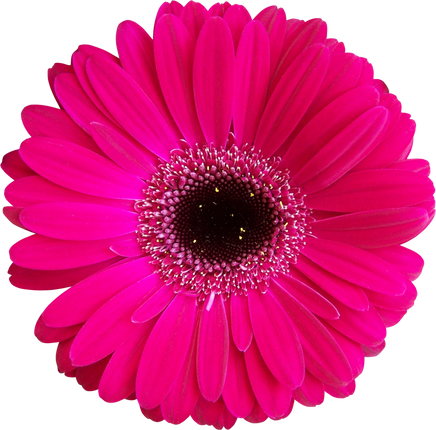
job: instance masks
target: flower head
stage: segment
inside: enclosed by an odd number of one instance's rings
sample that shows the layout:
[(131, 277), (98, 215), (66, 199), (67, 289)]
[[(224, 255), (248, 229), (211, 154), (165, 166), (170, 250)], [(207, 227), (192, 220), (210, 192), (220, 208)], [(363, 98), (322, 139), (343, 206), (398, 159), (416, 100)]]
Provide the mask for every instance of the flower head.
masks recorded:
[(32, 290), (70, 287), (48, 306), (37, 322), (35, 333), (42, 342), (59, 342), (56, 358), (60, 372), (75, 378), (87, 390), (97, 390), (104, 401), (137, 400), (145, 417), (177, 424), (191, 416), (198, 423), (231, 428), (239, 417), (254, 422), (287, 417), (296, 401), (309, 407), (322, 403), (325, 392), (337, 398), (352, 395), (365, 358), (382, 352), (387, 327), (397, 324), (417, 298), (413, 281), (422, 271), (422, 258), (401, 245), (422, 232), (434, 217), (434, 190), (427, 161), (408, 158), (416, 125), (382, 81), (373, 78), (372, 66), (364, 59), (346, 52), (343, 44), (328, 38), (323, 20), (287, 20), (284, 10), (269, 6), (253, 19), (242, 5), (216, 4), (209, 10), (192, 1), (185, 5), (164, 2), (157, 15), (153, 39), (133, 21), (121, 22), (117, 34), (118, 57), (84, 44), (72, 56), (72, 65), (54, 64), (48, 77), (60, 109), (31, 105), (23, 110), (23, 122), (31, 137), (4, 158), (2, 167), (14, 180), (5, 191), (11, 205), (4, 213), (16, 225), (36, 233), (11, 247), (11, 283)]

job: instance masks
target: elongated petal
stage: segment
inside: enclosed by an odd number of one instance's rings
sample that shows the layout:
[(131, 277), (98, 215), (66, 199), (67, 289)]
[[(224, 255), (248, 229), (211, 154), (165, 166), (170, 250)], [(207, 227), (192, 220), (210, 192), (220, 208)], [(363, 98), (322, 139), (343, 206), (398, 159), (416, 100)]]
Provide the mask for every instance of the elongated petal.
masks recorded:
[(87, 366), (76, 368), (76, 379), (78, 384), (82, 386), (84, 390), (89, 391), (93, 391), (97, 390), (102, 376), (104, 371), (105, 370), (111, 356), (108, 356), (99, 361)]
[(419, 234), (428, 224), (428, 214), (426, 210), (421, 208), (411, 207), (409, 208), (403, 208), (389, 209), (355, 213), (322, 220), (312, 224), (314, 235), (319, 238), (333, 240), (350, 244), (362, 248), (375, 248), (396, 245), (407, 242)]
[(218, 421), (221, 414), (224, 408), (224, 404), (221, 397), (216, 402), (212, 402), (205, 400), (201, 395), (192, 414), (192, 417), (195, 422), (200, 425), (214, 425)]
[(31, 105), (23, 109), (21, 116), (23, 124), (31, 137), (50, 137), (62, 140), (66, 140), (96, 152), (102, 153), (87, 133), (84, 132), (69, 116), (65, 111), (47, 106)]
[(34, 175), (37, 174), (31, 168), (24, 163), (20, 155), (18, 150), (14, 150), (4, 155), (2, 160), (1, 167), (4, 172), (13, 179), (17, 179)]
[(163, 311), (175, 297), (174, 288), (170, 285), (165, 285), (160, 289), (152, 296), (140, 307), (136, 310), (132, 316), (132, 321), (136, 323), (142, 323), (148, 321)]
[(291, 175), (294, 175), (306, 165), (314, 155), (320, 151), (324, 146), (345, 128), (360, 116), (370, 109), (378, 105), (380, 96), (376, 90), (372, 87), (367, 86), (354, 89), (346, 93), (332, 102), (314, 117), (303, 129), (292, 142), (289, 142), (289, 147), (285, 153), (282, 162), (283, 165), (290, 170)]
[(82, 324), (72, 326), (57, 328), (49, 327), (44, 324), (41, 318), (39, 318), (35, 326), (34, 334), (39, 341), (45, 343), (50, 343), (61, 342), (75, 336), (83, 326)]
[(20, 219), (21, 214), (24, 208), (7, 206), (3, 208), (3, 213), (6, 218), (14, 225), (20, 228), (30, 231), (30, 230), (23, 225)]
[(364, 367), (364, 359), (363, 346), (336, 330), (332, 327), (327, 324), (324, 325), (336, 341), (346, 356), (352, 370), (353, 378), (357, 378), (362, 372)]
[(282, 50), (286, 29), (286, 15), (283, 9), (275, 6), (270, 6), (261, 11), (253, 20), (259, 21), (264, 25), (268, 33), (268, 36), (270, 40), (271, 52), (271, 61), (270, 76), (272, 76), (276, 68)]
[[(194, 42), (197, 40), (200, 31), (206, 21), (209, 17), (209, 14), (207, 10), (201, 3), (190, 1), (186, 5), (182, 10), (180, 14), (180, 19), (188, 30)], [(154, 35), (156, 40), (156, 27)]]
[(30, 206), (22, 211), (20, 217), (21, 222), (29, 229), (39, 234), (57, 239), (70, 240), (89, 240), (106, 239), (112, 237), (120, 236), (135, 231), (138, 223), (138, 214), (134, 212), (129, 212), (114, 208), (94, 204), (82, 203), (44, 203)]
[(291, 64), (305, 49), (314, 44), (319, 43), (325, 43), (327, 32), (327, 26), (325, 22), (320, 19), (314, 19), (306, 22), (301, 22), (298, 28), (291, 32), (292, 31), (287, 30), (283, 46), (283, 50), (279, 58), (279, 61), (270, 85), (269, 92), (271, 95), (281, 78)]
[(197, 376), (200, 390), (204, 398), (209, 401), (216, 402), (221, 395), (224, 385), (226, 375), (229, 351), (229, 331), (226, 314), (221, 295), (215, 297), (214, 301), (210, 310), (203, 308), (199, 332), (197, 356)]
[(325, 269), (342, 278), (365, 288), (387, 294), (400, 295), (405, 291), (406, 287), (404, 277), (389, 265), (379, 258), (367, 252), (355, 247), (341, 243), (319, 239), (307, 238), (307, 245), (302, 251), (303, 254)]
[(59, 373), (64, 373), (69, 372), (74, 370), (76, 368), (72, 364), (69, 355), (70, 350), (73, 340), (74, 342), (74, 336), (64, 341), (59, 342), (56, 353), (56, 361)]
[(263, 410), (257, 401), (256, 401), (254, 406), (252, 410), (249, 415), (245, 418), (245, 420), (251, 423), (261, 423), (268, 419), (268, 416)]
[(57, 185), (38, 175), (34, 175), (15, 180), (5, 189), (5, 198), (13, 205), (19, 207), (26, 207), (32, 205), (51, 202), (64, 202), (91, 203), (113, 207), (130, 211), (134, 211), (134, 202), (130, 200), (114, 199), (94, 196), (82, 193)]
[(147, 297), (147, 295), (151, 294), (163, 284), (156, 273), (147, 277), (135, 283), (122, 291), (111, 299), (96, 312), (92, 316), (85, 324), (78, 334), (72, 346), (70, 355), (73, 365), (80, 366), (86, 366), (104, 358), (125, 342), (137, 329), (138, 325), (131, 322), (131, 315), (135, 309), (141, 305)]
[(305, 202), (310, 208), (343, 212), (354, 212), (410, 206), (426, 200), (434, 194), (434, 186), (428, 178), (418, 173), (401, 170), (372, 170), (349, 173), (326, 189), (310, 195), (305, 198)]
[(416, 123), (412, 120), (408, 114), (402, 113), (399, 119), (392, 130), (388, 133), (380, 144), (363, 160), (356, 166), (355, 170), (364, 170), (378, 168), (384, 168), (393, 162), (398, 160), (412, 141), (416, 128)]
[(293, 181), (304, 189), (307, 194), (311, 193), (327, 187), (341, 177), (369, 153), (377, 145), (378, 141), (384, 133), (388, 124), (388, 110), (380, 106), (372, 109), (362, 115), (340, 133), (324, 147), (294, 176)]
[(20, 149), (20, 154), (26, 162), (42, 176), (55, 183), (70, 189), (88, 194), (104, 197), (141, 199), (143, 195), (142, 190), (144, 186), (143, 181), (126, 172), (110, 161), (89, 150), (69, 142), (50, 138), (35, 137), (22, 142)]
[(235, 4), (229, 7), (224, 15), (223, 19), (225, 20), (232, 34), (235, 50), (237, 52), (238, 47), (241, 36), (244, 29), (247, 24), (251, 21), (251, 17), (249, 13), (245, 7), (240, 5)]
[(421, 273), (424, 266), (424, 261), (420, 255), (413, 251), (402, 246), (391, 246), (393, 247), (380, 248), (371, 250), (371, 252), (383, 259), (395, 268), (410, 280), (412, 281), (418, 278)]
[(386, 336), (386, 327), (382, 319), (376, 310), (371, 304), (367, 311), (358, 311), (348, 308), (332, 298), (332, 299), (342, 317), (337, 320), (329, 320), (325, 322), (347, 337), (362, 345), (375, 346), (380, 344)]
[(310, 372), (306, 372), (304, 382), (300, 387), (293, 391), (292, 395), (295, 400), (301, 404), (305, 406), (312, 407), (323, 403), (324, 399), (324, 387), (322, 382), (318, 379), (313, 376)]
[(291, 401), (292, 391), (287, 387), (281, 384), (273, 375), (265, 363), (260, 353), (255, 340), (254, 339), (248, 350), (244, 353), (249, 379), (258, 403), (263, 411), (271, 418), (277, 418), (283, 416), (288, 409)]
[(368, 300), (365, 293), (361, 287), (338, 276), (324, 269), (303, 255), (298, 257), (297, 268), (300, 271), (310, 279), (323, 290), (328, 293), (347, 306), (357, 310), (367, 310), (369, 305)]
[(71, 73), (62, 73), (57, 75), (54, 84), (56, 94), (62, 106), (74, 122), (87, 133), (90, 134), (90, 123), (94, 121), (104, 124), (110, 127), (115, 126), (112, 121), (97, 108), (84, 91), (81, 86), (75, 75)]
[(46, 309), (42, 315), (43, 322), (50, 326), (67, 326), (77, 324), (88, 320), (100, 307), (117, 294), (126, 288), (145, 277), (152, 274), (154, 270), (149, 258), (144, 258), (133, 260), (127, 260), (120, 263), (84, 279), (62, 294), (51, 303)]
[(157, 322), (145, 346), (139, 365), (136, 386), (136, 392), (139, 404), (146, 409), (152, 409), (161, 403), (167, 395), (174, 384), (183, 364), (189, 348), (196, 314), (196, 298), (179, 293)]
[(122, 68), (100, 58), (93, 56), (87, 61), (87, 70), (91, 83), (99, 97), (111, 113), (126, 131), (152, 152), (164, 159), (168, 159), (170, 150), (179, 147), (177, 139), (155, 106), (139, 86)]
[(131, 76), (142, 89), (159, 111), (176, 136), (181, 135), (169, 111), (163, 96), (157, 76), (154, 56), (153, 41), (144, 29), (134, 22), (127, 20), (118, 25), (116, 37), (117, 48), (123, 69)]
[(315, 317), (302, 305), (284, 290), (273, 280), (269, 286), (275, 297), (283, 306), (289, 316), (292, 320), (303, 350), (305, 365), (308, 371), (322, 381), (334, 385), (344, 386), (348, 384), (353, 378), (350, 366), (346, 357), (339, 346), (331, 335), (324, 327), (319, 320)]
[(179, 424), (187, 419), (191, 414), (196, 405), (200, 395), (197, 379), (196, 366), (196, 362), (198, 338), (198, 328), (201, 316), (201, 312), (197, 311), (193, 329), (191, 341), (189, 347), (184, 363), (176, 380), (169, 393), (161, 404), (162, 413), (165, 418), (165, 420), (173, 424)]
[(289, 317), (281, 306), (270, 292), (262, 294), (257, 290), (249, 293), (248, 298), (250, 317), (255, 339), (264, 360), (273, 375), (283, 384), (291, 389), (297, 388), (302, 382), (304, 378), (304, 360), (300, 342)]
[(188, 143), (192, 145), (204, 143), (204, 136), (199, 123), (194, 99), (193, 84), (193, 71), (194, 43), (192, 37), (180, 19), (173, 15), (168, 14), (161, 18), (155, 28), (154, 50), (156, 62), (156, 67), (161, 87), (167, 103), (173, 117)]
[(18, 242), (10, 249), (11, 260), (19, 266), (30, 269), (43, 270), (62, 270), (85, 266), (111, 259), (116, 255), (109, 248), (111, 244), (115, 244), (119, 238), (114, 238), (92, 241), (68, 241), (49, 238), (35, 234)]
[(279, 84), (270, 98), (261, 119), (255, 141), (256, 148), (262, 149), (265, 156), (270, 156), (277, 150), (289, 135), (302, 117), (313, 99), (324, 77), (329, 61), (329, 49), (323, 45), (318, 44), (306, 49), (287, 70)]
[(253, 336), (253, 331), (251, 325), (248, 304), (248, 300), (245, 296), (237, 295), (232, 295), (230, 299), (231, 317), (231, 327), (233, 340), (235, 344), (240, 351), (245, 351), (251, 343)]
[(239, 145), (253, 142), (265, 104), (269, 77), (270, 55), (270, 48), (268, 35), (263, 25), (256, 21), (252, 21), (245, 28), (240, 41), (236, 57), (236, 73), (235, 100), (233, 118), (236, 140)]
[(130, 173), (141, 178), (148, 179), (155, 173), (158, 162), (157, 157), (138, 143), (132, 139), (128, 139), (127, 136), (123, 136), (112, 128), (106, 126), (98, 123), (91, 123), (91, 132), (94, 139), (106, 156), (118, 165)]
[(60, 270), (38, 270), (26, 269), (13, 264), (10, 267), (8, 273), (11, 275), (10, 280), (11, 284), (18, 288), (34, 290), (48, 290), (66, 288), (71, 286), (79, 282), (93, 274), (119, 261), (120, 257), (118, 257), (105, 261), (87, 266), (72, 269)]
[(198, 117), (207, 143), (213, 143), (218, 147), (223, 147), (227, 140), (231, 122), (234, 98), (235, 78), (235, 55), (232, 36), (226, 23), (219, 17), (213, 17), (206, 22), (201, 31), (195, 48), (193, 72), (194, 95)]
[(122, 400), (132, 394), (135, 390), (135, 386), (137, 371), (141, 355), (146, 342), (154, 326), (156, 321), (152, 320), (145, 324), (141, 324), (133, 335), (114, 352), (103, 374), (99, 387), (99, 394), (101, 398), (107, 402), (116, 402)]

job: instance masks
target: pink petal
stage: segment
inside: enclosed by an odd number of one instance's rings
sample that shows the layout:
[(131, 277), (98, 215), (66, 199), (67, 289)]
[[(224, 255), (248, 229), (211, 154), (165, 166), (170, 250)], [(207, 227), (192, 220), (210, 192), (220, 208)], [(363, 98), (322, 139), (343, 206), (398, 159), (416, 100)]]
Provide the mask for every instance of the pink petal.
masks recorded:
[(194, 95), (199, 121), (207, 142), (213, 143), (218, 147), (222, 147), (226, 144), (231, 123), (235, 83), (235, 54), (231, 32), (223, 19), (219, 17), (212, 17), (205, 23), (200, 33), (196, 46), (194, 55), (193, 72)]
[(376, 145), (386, 130), (388, 119), (388, 110), (380, 106), (372, 109), (362, 115), (343, 130), (325, 146), (293, 177), (293, 181), (304, 189), (307, 194), (315, 192), (327, 187), (341, 177), (369, 153)]
[(3, 213), (4, 215), (8, 220), (10, 222), (14, 225), (25, 230), (30, 231), (30, 230), (25, 227), (20, 220), (20, 216), (24, 208), (7, 206), (3, 208)]
[[(196, 41), (201, 30), (204, 24), (209, 17), (207, 9), (201, 4), (190, 0), (182, 10), (179, 16), (182, 22), (189, 32), (194, 42)], [(155, 40), (156, 38), (156, 28), (155, 30)]]
[(249, 381), (243, 353), (239, 351), (232, 339), (230, 339), (229, 346), (229, 358), (225, 383), (222, 395), (225, 403), (231, 414), (237, 417), (243, 418), (247, 416), (253, 408), (255, 400), (254, 394)]
[(252, 410), (249, 415), (245, 418), (245, 420), (251, 423), (261, 423), (268, 419), (268, 417), (260, 406), (258, 402), (256, 401), (254, 406)]
[(221, 414), (224, 408), (224, 404), (221, 397), (216, 402), (212, 402), (206, 401), (201, 395), (197, 404), (192, 414), (192, 418), (197, 424), (204, 425), (213, 425), (218, 421)]
[(309, 372), (322, 381), (330, 384), (342, 386), (347, 384), (353, 379), (350, 366), (345, 355), (332, 336), (324, 327), (319, 320), (294, 298), (283, 289), (273, 280), (270, 285), (270, 289), (277, 301), (281, 303), (289, 316), (292, 320), (303, 350), (305, 366)]
[(356, 85), (357, 86), (372, 85), (374, 80), (373, 78), (374, 72), (372, 65), (369, 63), (367, 59), (363, 58), (361, 58), (362, 62), (362, 70), (358, 81)]
[(94, 196), (74, 191), (55, 184), (37, 175), (33, 175), (15, 180), (5, 189), (5, 197), (12, 205), (20, 207), (25, 207), (36, 204), (52, 202), (66, 202), (91, 203), (113, 207), (129, 211), (134, 211), (134, 202), (131, 200), (114, 199)]
[(362, 372), (364, 367), (364, 356), (361, 345), (348, 337), (339, 332), (332, 327), (327, 324), (325, 324), (326, 329), (328, 330), (342, 350), (346, 357), (350, 366), (352, 371), (353, 379), (357, 378)]
[(307, 285), (291, 276), (288, 276), (284, 274), (279, 274), (277, 281), (282, 288), (283, 288), (297, 300), (311, 312), (321, 317), (328, 319), (335, 319), (339, 318), (339, 314), (336, 308), (327, 300), (321, 295)]
[(325, 269), (338, 276), (344, 279), (368, 289), (380, 292), (385, 294), (400, 295), (404, 293), (406, 286), (404, 277), (389, 265), (379, 258), (370, 253), (355, 247), (342, 243), (320, 239), (307, 238), (307, 246), (301, 251), (304, 255)]
[(136, 391), (139, 404), (144, 408), (151, 409), (160, 404), (168, 394), (177, 379), (188, 352), (195, 320), (196, 310), (196, 298), (179, 293), (157, 322), (145, 346), (139, 365), (136, 386)]
[(292, 27), (287, 30), (282, 52), (269, 88), (269, 94), (272, 94), (281, 78), (292, 63), (306, 48), (317, 43), (325, 43), (327, 32), (327, 26), (325, 22), (320, 19), (313, 19), (306, 22), (300, 22), (298, 28)]
[(111, 259), (115, 256), (113, 252), (109, 250), (109, 246), (122, 238), (114, 238), (92, 241), (68, 241), (53, 239), (35, 234), (18, 242), (10, 249), (11, 260), (19, 266), (30, 269), (43, 270), (61, 270), (90, 265)]
[(268, 33), (271, 49), (270, 76), (272, 76), (276, 68), (282, 50), (286, 29), (286, 15), (283, 9), (275, 6), (271, 6), (262, 10), (253, 20), (259, 21), (264, 25)]
[(150, 258), (142, 258), (133, 260), (126, 260), (86, 278), (81, 281), (55, 299), (46, 309), (42, 315), (44, 323), (50, 326), (68, 326), (83, 322), (87, 320), (102, 306), (113, 297), (126, 288), (138, 281), (152, 274), (154, 270), (154, 266), (150, 264)]
[(286, 139), (298, 123), (312, 101), (323, 79), (329, 63), (329, 49), (323, 45), (318, 44), (306, 49), (289, 67), (269, 100), (261, 119), (255, 141), (256, 147), (263, 150), (264, 156), (268, 157), (274, 153)]
[(110, 127), (115, 127), (111, 120), (98, 109), (85, 93), (75, 75), (70, 73), (63, 73), (56, 76), (54, 88), (62, 106), (74, 122), (87, 133), (90, 134), (90, 123), (94, 121), (104, 124)]
[(231, 429), (235, 424), (237, 420), (237, 417), (236, 417), (230, 413), (228, 409), (224, 407), (221, 415), (217, 423), (213, 424), (216, 429), (222, 429), (223, 427), (226, 429)]
[(48, 290), (66, 288), (71, 286), (104, 268), (120, 261), (120, 257), (114, 257), (116, 258), (87, 266), (72, 269), (60, 270), (38, 270), (26, 269), (13, 264), (10, 267), (8, 272), (11, 276), (10, 279), (11, 284), (18, 288), (33, 290)]
[(72, 337), (59, 343), (57, 348), (56, 355), (56, 361), (58, 368), (59, 373), (64, 373), (72, 371), (76, 368), (73, 366), (69, 357), (69, 352), (72, 344), (74, 340), (74, 337)]
[(105, 357), (114, 351), (128, 339), (137, 329), (138, 325), (131, 322), (131, 316), (134, 310), (140, 306), (148, 296), (161, 287), (162, 282), (157, 274), (153, 274), (124, 289), (106, 303), (91, 316), (77, 335), (71, 349), (70, 357), (74, 366), (85, 366), (93, 363)]
[(170, 303), (174, 299), (175, 295), (174, 291), (174, 287), (170, 285), (165, 285), (160, 289), (152, 296), (148, 298), (146, 302), (141, 305), (132, 315), (132, 322), (138, 323), (142, 323), (148, 321), (154, 317), (162, 312)]
[[(263, 411), (271, 418), (278, 418), (285, 414), (289, 407), (291, 401), (292, 391), (280, 383), (272, 374), (262, 358), (254, 338), (248, 350), (244, 353), (249, 379), (258, 403)], [(254, 414), (252, 411), (247, 418)], [(249, 292), (253, 293), (254, 291)]]
[(369, 305), (368, 300), (362, 288), (355, 284), (347, 281), (322, 268), (303, 255), (298, 257), (296, 268), (309, 278), (311, 280), (321, 289), (321, 295), (323, 290), (334, 297), (342, 303), (353, 309), (360, 310), (367, 310)]
[(371, 252), (384, 260), (405, 276), (410, 280), (413, 281), (418, 278), (421, 273), (424, 266), (424, 261), (420, 255), (410, 249), (400, 246), (391, 246), (393, 247), (380, 248), (371, 250)]
[(119, 236), (136, 231), (138, 223), (138, 213), (134, 212), (129, 212), (122, 210), (94, 204), (84, 203), (44, 203), (27, 207), (21, 212), (20, 219), (23, 224), (29, 229), (39, 234), (57, 239), (70, 240), (96, 240)]
[(291, 389), (300, 386), (304, 378), (304, 361), (303, 354), (299, 340), (289, 317), (283, 308), (269, 290), (263, 295), (257, 290), (249, 292), (248, 298), (250, 317), (255, 339), (264, 360), (273, 375), (283, 384)]
[(197, 375), (199, 386), (201, 393), (205, 399), (212, 402), (216, 402), (221, 395), (224, 385), (226, 375), (229, 351), (229, 332), (226, 314), (221, 294), (214, 298), (212, 306), (210, 310), (203, 308), (199, 332), (197, 356)]
[(356, 166), (354, 170), (362, 170), (383, 168), (395, 161), (398, 160), (403, 152), (413, 140), (413, 138), (416, 128), (416, 122), (410, 119), (410, 115), (402, 113), (394, 128), (387, 134), (379, 145), (363, 160)]
[(127, 238), (124, 240), (120, 240), (110, 246), (110, 250), (116, 254), (122, 257), (137, 257), (143, 255), (144, 251), (141, 245), (137, 239), (136, 233), (131, 233), (132, 236), (128, 237), (128, 235), (124, 236)]
[(60, 63), (55, 63), (52, 68), (49, 68), (48, 71), (47, 75), (50, 87), (53, 94), (56, 100), (58, 105), (62, 108), (61, 104), (56, 94), (54, 86), (55, 79), (60, 73), (70, 74), (74, 75), (74, 71), (73, 66)]
[(191, 341), (189, 347), (185, 360), (178, 376), (169, 393), (161, 403), (162, 412), (165, 420), (173, 424), (179, 424), (187, 419), (191, 414), (199, 398), (200, 394), (197, 380), (196, 367), (196, 361), (198, 337), (198, 328), (201, 316), (201, 312), (196, 312), (196, 317), (193, 328)]
[(168, 159), (169, 153), (172, 149), (179, 147), (178, 141), (166, 122), (152, 102), (139, 86), (122, 68), (93, 55), (87, 62), (87, 71), (90, 81), (99, 97), (123, 128), (149, 150), (164, 159)]
[[(238, 47), (241, 36), (244, 29), (247, 24), (251, 21), (251, 17), (249, 13), (245, 7), (240, 5), (235, 4), (229, 7), (223, 17), (229, 27), (232, 34), (235, 50), (237, 52)], [(269, 61), (269, 55), (268, 58)]]
[(47, 343), (52, 343), (61, 342), (65, 340), (69, 339), (77, 334), (81, 328), (82, 324), (66, 327), (58, 328), (54, 328), (46, 326), (43, 322), (41, 318), (39, 318), (36, 324), (34, 333), (36, 337), (40, 342)]
[(348, 386), (344, 387), (334, 387), (330, 386), (327, 384), (324, 385), (324, 388), (327, 393), (333, 397), (338, 398), (345, 398), (353, 394), (355, 390), (355, 381), (353, 380)]
[[(181, 135), (169, 111), (163, 96), (157, 76), (153, 48), (153, 41), (144, 29), (132, 21), (125, 21), (118, 25), (116, 39), (117, 47), (123, 69), (131, 76), (142, 89), (156, 107), (176, 136)], [(172, 2), (173, 4), (178, 2)]]
[(183, 9), (183, 6), (178, 2), (173, 0), (169, 2), (164, 2), (160, 7), (156, 15), (155, 24), (156, 25), (157, 23), (163, 15), (168, 14), (173, 14), (177, 16), (179, 16)]
[(314, 209), (330, 210), (340, 212), (355, 212), (409, 206), (422, 202), (432, 196), (434, 192), (434, 187), (431, 181), (422, 174), (402, 170), (371, 170), (370, 174), (366, 171), (353, 172), (346, 175), (326, 189), (310, 195), (305, 198), (305, 204)]
[(73, 190), (103, 197), (141, 199), (143, 194), (144, 183), (138, 178), (126, 172), (110, 161), (84, 148), (69, 142), (50, 138), (35, 137), (25, 140), (20, 146), (20, 154), (26, 162), (42, 176), (57, 184)]
[(368, 298), (375, 307), (388, 310), (399, 311), (406, 310), (412, 307), (417, 296), (417, 291), (415, 287), (412, 282), (408, 282), (408, 287), (403, 295), (399, 296), (393, 296), (381, 294), (373, 291), (367, 291)]
[(332, 139), (356, 119), (370, 109), (378, 105), (380, 96), (376, 90), (372, 87), (360, 87), (346, 93), (332, 102), (313, 118), (296, 137), (289, 142), (289, 146), (283, 157), (282, 164), (289, 169), (292, 176), (302, 169), (312, 158), (316, 154)]
[(305, 406), (311, 407), (319, 405), (323, 403), (324, 399), (324, 386), (322, 382), (318, 379), (313, 376), (310, 372), (306, 372), (304, 382), (300, 387), (293, 391), (292, 395), (295, 400), (301, 404)]
[(99, 394), (102, 399), (107, 402), (116, 402), (122, 400), (132, 394), (135, 390), (136, 375), (141, 355), (146, 342), (156, 322), (155, 319), (145, 324), (141, 324), (133, 335), (115, 351), (110, 360), (102, 377), (99, 387)]
[(430, 165), (427, 160), (419, 159), (408, 159), (393, 163), (386, 167), (388, 169), (393, 169), (406, 170), (414, 172), (419, 173), (428, 177), (430, 174)]
[(179, 18), (169, 14), (162, 17), (156, 26), (154, 48), (156, 67), (164, 96), (170, 110), (185, 139), (193, 146), (197, 143), (202, 144), (205, 140), (198, 119), (195, 105), (193, 87), (193, 69), (194, 47), (193, 39)]
[(363, 345), (374, 346), (380, 344), (386, 336), (386, 328), (384, 323), (380, 316), (373, 306), (371, 304), (367, 311), (358, 311), (348, 308), (332, 298), (333, 302), (342, 316), (337, 320), (329, 320), (325, 322), (347, 337), (354, 341)]
[(98, 123), (91, 123), (91, 132), (94, 139), (101, 149), (111, 160), (130, 173), (141, 178), (150, 179), (151, 175), (155, 173), (156, 167), (159, 163), (157, 157), (132, 139), (127, 139), (127, 136), (123, 136), (113, 129)]
[(164, 418), (163, 418), (160, 406), (156, 406), (158, 407), (152, 409), (146, 410), (148, 409), (141, 408), (141, 411), (145, 417), (155, 422), (159, 422), (163, 421)]
[(267, 88), (268, 88), (270, 57), (270, 47), (267, 33), (263, 25), (256, 21), (252, 21), (245, 28), (240, 41), (236, 57), (236, 74), (235, 97), (233, 120), (236, 139), (239, 146), (245, 143), (252, 143), (256, 134), (258, 126), (265, 104)]
[(362, 350), (364, 354), (365, 357), (374, 357), (379, 355), (384, 349), (386, 345), (385, 341), (384, 341), (378, 345), (374, 346), (366, 346), (362, 345)]
[(101, 360), (88, 366), (76, 368), (76, 378), (78, 383), (87, 391), (93, 391), (97, 390), (102, 376), (105, 369), (109, 361), (110, 357), (106, 357)]
[(428, 214), (426, 210), (421, 208), (398, 208), (394, 209), (388, 209), (354, 213), (326, 219), (312, 223), (312, 229), (313, 233), (317, 238), (339, 241), (362, 248), (375, 248), (396, 245), (407, 242), (419, 234), (428, 225)]
[(387, 327), (391, 327), (395, 325), (404, 317), (407, 312), (407, 310), (403, 310), (397, 311), (388, 309), (376, 308), (377, 311), (383, 320), (386, 326)]
[(20, 155), (18, 150), (14, 150), (4, 155), (1, 165), (2, 170), (9, 176), (13, 179), (17, 179), (34, 175), (37, 174), (25, 164), (22, 159)]
[(246, 351), (250, 345), (253, 337), (253, 331), (251, 327), (247, 297), (236, 294), (230, 297), (231, 323), (232, 338), (237, 348), (241, 351)]
[[(98, 97), (93, 88), (90, 82), (86, 72), (86, 63), (90, 55), (86, 55), (85, 53), (81, 52), (80, 49), (72, 54), (72, 64), (74, 68), (75, 74), (82, 88), (85, 92), (94, 105), (113, 123), (117, 124), (116, 120), (112, 116)], [(114, 61), (108, 57), (104, 58), (108, 61)]]
[(100, 154), (102, 153), (90, 136), (81, 129), (69, 116), (65, 111), (46, 106), (34, 105), (30, 105), (23, 109), (21, 116), (23, 124), (30, 136), (35, 137), (50, 137), (71, 142), (84, 147)]

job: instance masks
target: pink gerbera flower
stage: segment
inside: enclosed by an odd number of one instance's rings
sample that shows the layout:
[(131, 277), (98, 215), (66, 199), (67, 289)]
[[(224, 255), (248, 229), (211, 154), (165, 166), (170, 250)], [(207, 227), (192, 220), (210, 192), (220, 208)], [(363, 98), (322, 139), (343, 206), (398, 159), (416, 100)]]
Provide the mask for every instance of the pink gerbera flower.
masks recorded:
[(364, 359), (382, 352), (387, 328), (399, 322), (416, 299), (415, 281), (424, 266), (420, 256), (401, 245), (421, 233), (434, 217), (435, 205), (428, 161), (408, 158), (416, 125), (382, 81), (374, 79), (369, 61), (346, 52), (343, 44), (327, 37), (326, 24), (317, 18), (306, 22), (287, 18), (284, 11), (273, 6), (265, 9), (253, 19), (243, 5), (217, 4), (208, 10), (198, 3), (164, 3), (157, 14), (153, 40), (136, 22), (124, 21), (117, 30), (118, 58), (94, 46), (82, 45), (72, 56), (72, 65), (56, 64), (49, 71), (49, 82), (61, 109), (32, 105), (23, 109), (23, 123), (31, 137), (3, 159), (2, 169), (15, 180), (7, 188), (5, 214), (11, 222), (34, 233), (11, 247), (11, 282), (15, 287), (34, 290), (69, 288), (48, 306), (36, 324), (35, 335), (43, 342), (59, 342), (56, 356), (59, 372), (75, 378), (85, 390), (96, 390), (107, 403), (136, 398), (146, 418), (178, 424), (191, 416), (197, 423), (229, 428), (240, 418), (253, 422), (287, 417), (295, 401), (310, 407), (323, 402), (325, 392), (334, 397), (347, 397), (355, 391), (355, 380), (363, 370)]

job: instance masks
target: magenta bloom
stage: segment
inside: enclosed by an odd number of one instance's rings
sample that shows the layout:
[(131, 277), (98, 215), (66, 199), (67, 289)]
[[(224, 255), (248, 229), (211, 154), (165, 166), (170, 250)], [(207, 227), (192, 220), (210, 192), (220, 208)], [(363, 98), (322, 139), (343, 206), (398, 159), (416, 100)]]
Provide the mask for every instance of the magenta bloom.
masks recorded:
[(325, 392), (340, 399), (353, 393), (365, 359), (383, 351), (386, 328), (398, 323), (417, 298), (413, 282), (420, 274), (424, 263), (418, 254), (402, 246), (426, 228), (436, 213), (428, 161), (408, 158), (416, 125), (382, 81), (373, 78), (373, 69), (367, 60), (346, 52), (343, 44), (327, 37), (327, 25), (321, 20), (286, 19), (284, 10), (271, 6), (252, 19), (243, 5), (216, 4), (208, 11), (200, 3), (190, 2), (184, 7), (174, 1), (160, 6), (152, 38), (132, 20), (120, 23), (117, 33), (118, 58), (94, 46), (82, 45), (72, 56), (72, 65), (56, 64), (49, 71), (49, 82), (61, 109), (34, 105), (24, 108), (21, 119), (31, 137), (3, 159), (2, 169), (14, 179), (4, 193), (12, 206), (3, 210), (11, 222), (34, 233), (11, 247), (10, 283), (19, 288), (37, 290), (69, 288), (48, 306), (36, 324), (35, 335), (43, 342), (59, 342), (56, 356), (59, 372), (76, 379), (85, 390), (96, 390), (107, 403), (136, 398), (145, 417), (178, 425), (190, 416), (198, 423), (231, 428), (239, 417), (253, 423), (289, 416), (295, 400), (305, 406), (321, 405)]

